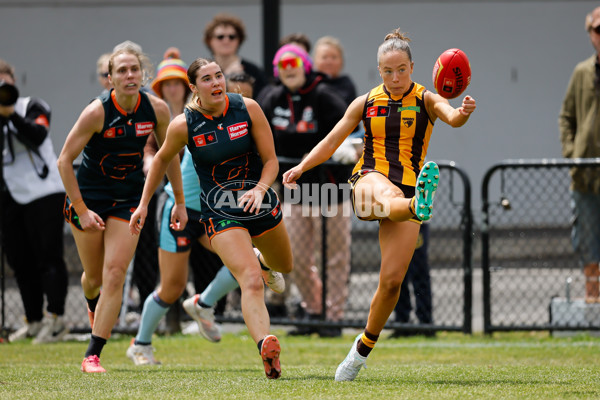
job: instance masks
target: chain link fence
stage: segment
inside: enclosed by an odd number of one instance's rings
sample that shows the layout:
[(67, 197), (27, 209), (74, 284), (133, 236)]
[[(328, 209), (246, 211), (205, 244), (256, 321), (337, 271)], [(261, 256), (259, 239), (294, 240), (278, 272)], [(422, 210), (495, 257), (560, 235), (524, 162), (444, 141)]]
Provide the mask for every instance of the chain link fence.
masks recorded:
[(588, 304), (584, 301), (585, 281), (578, 255), (574, 251), (571, 239), (573, 219), (570, 190), (571, 179), (570, 172), (574, 166), (587, 171), (600, 179), (600, 159), (543, 159), (539, 160), (508, 160), (494, 166), (487, 171), (482, 184), (482, 226), (481, 231), (482, 249), (484, 328), (485, 333), (507, 330), (547, 330), (554, 331), (577, 330), (600, 330), (600, 304)]

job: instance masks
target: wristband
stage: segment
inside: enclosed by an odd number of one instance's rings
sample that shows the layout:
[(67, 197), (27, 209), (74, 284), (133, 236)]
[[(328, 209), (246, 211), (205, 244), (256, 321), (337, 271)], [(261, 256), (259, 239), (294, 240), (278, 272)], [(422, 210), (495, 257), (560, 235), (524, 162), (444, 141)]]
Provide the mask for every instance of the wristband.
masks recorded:
[(71, 203), (77, 214), (80, 216), (85, 213), (88, 209), (84, 202), (82, 198), (79, 199), (74, 201), (71, 201)]
[(183, 190), (179, 190), (173, 189), (173, 193), (175, 198), (175, 203), (178, 204), (185, 204), (185, 198)]

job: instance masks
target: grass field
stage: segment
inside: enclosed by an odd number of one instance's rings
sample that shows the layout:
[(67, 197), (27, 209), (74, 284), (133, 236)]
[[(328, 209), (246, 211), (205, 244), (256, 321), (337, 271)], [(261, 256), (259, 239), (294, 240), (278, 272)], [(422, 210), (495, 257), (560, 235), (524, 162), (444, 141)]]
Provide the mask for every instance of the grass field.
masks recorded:
[(600, 399), (600, 339), (583, 335), (571, 338), (552, 338), (546, 333), (511, 333), (488, 336), (468, 336), (455, 333), (442, 333), (436, 338), (387, 339), (385, 333), (368, 360), (368, 369), (362, 370), (355, 381), (340, 383), (333, 380), (336, 367), (344, 358), (354, 338), (349, 332), (341, 339), (327, 339), (285, 336), (285, 332), (275, 330), (282, 344), (282, 377), (275, 381), (266, 379), (256, 346), (246, 332), (225, 334), (220, 344), (213, 344), (197, 336), (155, 337), (156, 356), (164, 365), (156, 367), (135, 367), (124, 354), (131, 338), (123, 336), (110, 339), (102, 354), (102, 364), (107, 370), (107, 374), (82, 374), (79, 369), (88, 342), (65, 342), (56, 344), (34, 345), (29, 341), (0, 345), (0, 399), (306, 399)]

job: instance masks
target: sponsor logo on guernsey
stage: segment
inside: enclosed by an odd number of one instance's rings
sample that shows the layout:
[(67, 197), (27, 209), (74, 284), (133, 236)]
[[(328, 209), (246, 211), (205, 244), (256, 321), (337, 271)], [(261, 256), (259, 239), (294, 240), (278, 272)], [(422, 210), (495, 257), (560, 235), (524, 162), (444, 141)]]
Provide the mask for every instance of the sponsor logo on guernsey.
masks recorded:
[(136, 122), (135, 125), (136, 132), (136, 136), (146, 136), (153, 132), (154, 127), (154, 123), (152, 122)]
[(366, 116), (367, 118), (378, 117), (385, 117), (389, 116), (390, 111), (390, 107), (388, 106), (371, 106), (373, 107), (368, 107), (367, 110)]
[(215, 132), (208, 132), (210, 133), (202, 134), (193, 137), (193, 141), (194, 141), (196, 147), (202, 147), (208, 145), (213, 144), (218, 142)]
[(227, 130), (229, 134), (230, 139), (233, 140), (237, 139), (244, 136), (248, 133), (248, 123), (246, 122), (241, 122), (227, 127)]
[(122, 117), (118, 116), (108, 124), (110, 125), (108, 126), (111, 126), (120, 120), (120, 118)]
[(193, 132), (196, 132), (206, 124), (206, 121), (203, 121), (195, 127), (193, 128)]
[(125, 130), (124, 126), (116, 126), (118, 127), (113, 127), (108, 129), (103, 133), (103, 137), (109, 139), (114, 138), (125, 137)]
[(420, 106), (408, 106), (404, 107), (399, 107), (397, 111), (399, 112), (406, 111), (411, 111), (420, 112)]

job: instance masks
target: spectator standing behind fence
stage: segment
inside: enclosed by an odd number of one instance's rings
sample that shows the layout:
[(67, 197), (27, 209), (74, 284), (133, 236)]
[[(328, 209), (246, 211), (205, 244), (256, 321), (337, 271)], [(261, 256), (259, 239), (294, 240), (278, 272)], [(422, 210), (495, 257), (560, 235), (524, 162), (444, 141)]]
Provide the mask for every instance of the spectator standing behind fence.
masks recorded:
[(97, 78), (98, 82), (104, 89), (107, 93), (111, 88), (111, 84), (108, 78), (108, 65), (111, 53), (103, 53), (98, 59), (96, 65)]
[[(95, 99), (84, 109), (68, 135), (58, 161), (58, 167), (68, 196), (65, 205), (64, 216), (69, 221), (84, 271), (81, 280), (84, 295), (87, 302), (92, 335), (81, 366), (82, 372), (106, 372), (100, 364), (99, 356), (119, 315), (126, 272), (135, 251), (139, 236), (130, 234), (128, 222), (139, 201), (144, 183), (143, 162), (143, 151), (148, 135), (156, 134), (160, 143), (164, 139), (170, 118), (169, 110), (164, 101), (152, 95), (141, 92), (144, 76), (146, 58), (131, 47), (125, 46), (112, 54), (109, 64), (109, 79), (113, 87), (110, 92)], [(182, 187), (178, 158), (169, 167), (169, 179), (177, 186)], [(188, 220), (181, 200), (178, 208), (182, 226)], [(73, 162), (83, 151), (83, 161), (75, 176)]]
[(348, 106), (356, 97), (356, 89), (354, 84), (350, 77), (342, 74), (344, 63), (344, 51), (340, 41), (336, 38), (331, 36), (323, 36), (316, 41), (313, 54), (314, 56), (315, 70), (324, 73), (326, 77), (326, 82), (335, 89), (337, 93), (341, 96)]
[(242, 44), (246, 38), (246, 33), (244, 24), (241, 19), (234, 15), (225, 13), (219, 13), (206, 25), (204, 33), (204, 42), (216, 61), (221, 67), (225, 76), (237, 73), (244, 72), (250, 75), (255, 79), (254, 84), (254, 93), (257, 94), (266, 86), (267, 80), (263, 70), (253, 63), (240, 57), (238, 53)]
[[(585, 19), (585, 28), (596, 53), (576, 66), (570, 79), (560, 112), (559, 123), (562, 153), (565, 158), (600, 157), (600, 7), (596, 7)], [(597, 168), (582, 168), (571, 169), (572, 181), (571, 190), (573, 209), (575, 217), (572, 234), (572, 243), (582, 262), (585, 279), (585, 300), (590, 303), (600, 301), (599, 279), (600, 275), (599, 265), (600, 257), (600, 174)]]
[[(413, 64), (408, 37), (397, 28), (388, 34), (378, 49), (377, 55), (378, 67), (383, 83), (353, 101), (339, 123), (308, 155), (300, 164), (284, 173), (283, 184), (293, 188), (303, 173), (327, 160), (362, 120), (366, 130), (363, 155), (354, 168), (352, 177), (354, 206), (357, 217), (361, 219), (379, 221), (379, 240), (381, 252), (381, 263), (378, 287), (371, 303), (367, 324), (363, 333), (357, 336), (345, 360), (338, 366), (335, 376), (336, 381), (352, 381), (365, 364), (367, 357), (375, 345), (398, 300), (401, 285), (414, 250), (421, 221), (430, 219), (433, 205), (433, 195), (437, 187), (439, 172), (435, 163), (424, 163), (434, 122), (438, 118), (453, 127), (459, 127), (465, 124), (476, 107), (475, 100), (469, 96), (464, 97), (461, 108), (455, 109), (442, 97), (426, 90), (424, 86), (412, 81)], [(400, 122), (404, 118), (410, 118), (416, 122), (409, 126)]]
[(307, 35), (303, 33), (299, 32), (294, 32), (296, 33), (291, 33), (281, 38), (279, 42), (279, 48), (287, 44), (294, 44), (300, 47), (306, 51), (306, 53), (310, 54), (311, 48), (311, 42)]
[[(62, 339), (68, 330), (63, 318), (68, 285), (68, 275), (63, 256), (63, 232), (64, 222), (60, 212), (64, 199), (64, 191), (56, 165), (56, 158), (49, 132), (51, 109), (43, 100), (32, 97), (20, 97), (0, 105), (0, 126), (3, 143), (3, 160), (2, 171), (4, 187), (0, 188), (2, 199), (2, 242), (0, 250), (6, 257), (10, 266), (14, 271), (25, 311), (26, 324), (8, 337), (12, 341), (35, 336), (34, 343), (54, 342)], [(15, 87), (14, 67), (0, 59), (0, 81), (4, 91)], [(48, 314), (44, 317), (44, 295), (46, 299)]]
[[(421, 225), (415, 249), (404, 279), (402, 283), (398, 302), (395, 307), (395, 322), (408, 323), (410, 319), (410, 314), (413, 308), (411, 301), (410, 290), (409, 285), (412, 286), (415, 313), (420, 324), (425, 325), (430, 325), (433, 323), (432, 310), (432, 299), (430, 269), (428, 257), (429, 233), (429, 224), (423, 223)], [(392, 333), (391, 337), (400, 337), (421, 334), (428, 336), (434, 336), (436, 332), (422, 329), (403, 330), (397, 329)]]
[[(170, 123), (166, 141), (156, 155), (148, 175), (141, 200), (130, 221), (130, 233), (139, 233), (147, 216), (147, 203), (173, 157), (186, 145), (191, 154), (202, 190), (201, 203), (201, 214), (212, 246), (239, 282), (242, 292), (242, 311), (246, 324), (262, 358), (267, 378), (278, 379), (281, 373), (279, 358), (281, 349), (278, 339), (269, 333), (270, 327), (269, 317), (264, 301), (264, 287), (262, 278), (272, 290), (283, 291), (286, 283), (280, 273), (292, 271), (292, 258), (289, 240), (282, 218), (280, 205), (276, 195), (270, 187), (277, 175), (278, 165), (270, 129), (262, 111), (255, 101), (233, 93), (226, 93), (226, 81), (220, 67), (216, 62), (198, 58), (190, 66), (187, 73), (193, 97), (182, 115), (178, 116)], [(172, 183), (175, 194), (181, 188)]]
[(226, 77), (226, 81), (227, 91), (240, 94), (244, 97), (250, 98), (254, 98), (254, 94), (253, 85), (255, 81), (253, 77), (248, 74), (244, 73), (234, 73)]
[[(316, 256), (321, 248), (323, 210), (330, 209), (327, 219), (327, 281), (326, 318), (330, 321), (342, 320), (347, 294), (347, 286), (350, 269), (350, 245), (351, 233), (350, 204), (346, 190), (345, 195), (338, 185), (345, 184), (351, 168), (342, 164), (325, 166), (322, 171), (312, 171), (301, 178), (302, 189), (296, 194), (299, 199), (312, 197), (312, 205), (300, 200), (294, 203), (285, 195), (283, 202), (284, 218), (290, 229), (295, 268), (292, 277), (301, 294), (308, 317), (316, 321), (320, 320), (323, 312), (321, 275), (316, 265)], [(258, 100), (265, 113), (273, 131), (277, 156), (299, 159), (305, 156), (335, 125), (342, 117), (346, 106), (341, 98), (324, 82), (324, 75), (312, 72), (312, 62), (307, 52), (293, 44), (286, 44), (278, 50), (273, 60), (274, 75), (282, 82), (264, 90)], [(341, 336), (341, 328), (299, 328), (291, 334), (309, 334), (316, 331), (323, 336)], [(320, 198), (321, 182), (337, 185), (329, 192), (337, 198)], [(348, 162), (356, 162), (356, 151)]]

